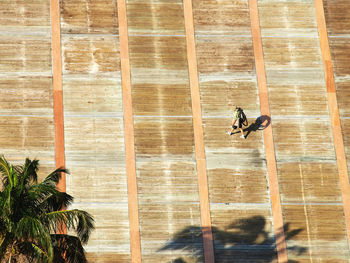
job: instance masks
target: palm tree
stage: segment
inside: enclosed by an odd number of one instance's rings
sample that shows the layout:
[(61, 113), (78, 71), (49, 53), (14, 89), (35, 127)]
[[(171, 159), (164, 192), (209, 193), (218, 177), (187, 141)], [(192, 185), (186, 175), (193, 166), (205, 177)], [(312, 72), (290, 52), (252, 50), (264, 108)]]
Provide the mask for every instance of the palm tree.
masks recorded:
[[(76, 209), (70, 210), (64, 210), (73, 202), (73, 197), (66, 193), (58, 191), (56, 187), (62, 173), (69, 173), (66, 169), (60, 168), (54, 171), (50, 174), (39, 184), (37, 173), (39, 165), (38, 160), (34, 160), (26, 159), (24, 165), (13, 166), (2, 156), (0, 159), (0, 178), (2, 181), (2, 186), (0, 183), (0, 254), (1, 262), (20, 262), (24, 257), (26, 262), (37, 262), (46, 263), (57, 262), (82, 263), (86, 262), (85, 254), (82, 244), (87, 243), (91, 232), (94, 228), (94, 221), (91, 215), (84, 211)], [(64, 228), (75, 232), (76, 236), (56, 233), (64, 233)]]

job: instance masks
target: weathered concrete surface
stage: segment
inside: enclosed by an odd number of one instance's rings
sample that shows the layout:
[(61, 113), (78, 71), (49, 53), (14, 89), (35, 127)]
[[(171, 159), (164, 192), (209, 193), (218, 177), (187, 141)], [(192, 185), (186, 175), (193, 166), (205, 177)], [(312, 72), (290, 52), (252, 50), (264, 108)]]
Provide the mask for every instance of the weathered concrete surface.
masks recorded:
[[(349, 119), (346, 118), (350, 116), (349, 110), (350, 108), (349, 86), (350, 88), (350, 68), (349, 70), (350, 55), (349, 51), (350, 45), (349, 36), (350, 38), (350, 14), (346, 11), (350, 6), (347, 1), (336, 1), (328, 0), (324, 2), (324, 8), (330, 45), (332, 58), (337, 97), (342, 128), (345, 148), (347, 156), (347, 161), (350, 157)], [(349, 171), (350, 166), (348, 160), (348, 169)]]
[[(317, 28), (314, 5), (313, 1), (261, 1), (259, 6), (263, 38), (264, 58), (266, 62), (267, 83), (271, 97), (273, 129), (284, 220), (291, 224), (291, 229), (298, 228), (304, 229), (301, 233), (286, 242), (289, 247), (296, 245), (307, 248), (305, 253), (298, 255), (292, 250), (288, 250), (289, 259), (304, 261), (318, 260), (323, 261), (336, 261), (349, 260), (349, 255), (345, 222), (342, 209), (341, 194), (336, 167), (336, 159), (332, 136), (332, 123), (329, 118), (327, 99), (327, 93)], [(274, 24), (270, 22), (278, 20), (281, 22)], [(339, 251), (332, 254), (326, 251)], [(330, 184), (324, 184), (325, 178)], [(278, 119), (273, 119), (276, 114)]]
[[(183, 246), (175, 237), (176, 233), (192, 227), (198, 227), (200, 223), (200, 217), (198, 188), (194, 150), (194, 136), (192, 120), (191, 102), (186, 53), (186, 40), (184, 34), (184, 25), (182, 5), (182, 1), (128, 1), (128, 7), (129, 36), (134, 118), (135, 116), (135, 147), (138, 182), (139, 210), (142, 256), (143, 262), (166, 262), (183, 257), (190, 262), (194, 262), (195, 255), (202, 256), (202, 240), (196, 238), (197, 232), (187, 232)], [(149, 16), (148, 22), (144, 23), (141, 19)], [(188, 240), (193, 241), (185, 245)], [(176, 246), (181, 249), (175, 251)]]
[[(258, 5), (271, 114), (278, 181), (289, 259), (301, 262), (348, 262), (350, 258), (337, 165), (327, 99), (327, 93), (313, 0), (260, 0)], [(187, 262), (203, 262), (203, 244), (200, 234), (200, 209), (187, 55), (183, 3), (179, 0), (128, 0), (127, 5), (136, 162), (142, 262), (170, 262), (181, 258)], [(245, 262), (276, 262), (276, 256), (265, 149), (262, 130), (252, 130), (246, 140), (239, 139), (239, 134), (227, 135), (231, 122), (232, 106), (243, 106), (251, 125), (260, 115), (259, 94), (247, 0), (228, 1), (192, 0), (198, 71), (210, 205), (216, 262), (231, 262), (238, 257)], [(123, 118), (117, 0), (63, 0), (61, 4), (61, 36), (66, 163), (72, 174), (67, 177), (67, 191), (75, 197), (74, 206), (91, 212), (95, 217), (97, 227), (86, 248), (90, 262), (131, 262)], [(22, 162), (26, 156), (38, 158), (43, 166), (41, 177), (54, 168), (54, 137), (52, 67), (49, 1), (33, 0), (5, 0), (0, 2), (0, 150), (11, 161)], [(340, 117), (347, 160), (350, 155), (349, 87), (350, 83), (349, 4), (347, 0), (324, 0), (327, 28), (329, 36)]]
[(96, 227), (86, 248), (90, 262), (130, 262), (130, 250), (127, 189), (125, 166), (124, 135), (119, 47), (118, 30), (116, 1), (62, 1), (61, 9), (63, 79), (63, 91), (65, 126), (65, 144), (66, 162), (71, 171), (72, 175), (67, 178), (67, 191), (75, 197), (75, 206), (88, 211), (94, 215), (96, 223)]
[(26, 157), (39, 159), (41, 164), (40, 177), (45, 176), (54, 169), (54, 138), (52, 89), (51, 56), (50, 21), (49, 3), (44, 1), (5, 1), (0, 2), (0, 103), (0, 154), (4, 154), (7, 159), (17, 164), (23, 164)]

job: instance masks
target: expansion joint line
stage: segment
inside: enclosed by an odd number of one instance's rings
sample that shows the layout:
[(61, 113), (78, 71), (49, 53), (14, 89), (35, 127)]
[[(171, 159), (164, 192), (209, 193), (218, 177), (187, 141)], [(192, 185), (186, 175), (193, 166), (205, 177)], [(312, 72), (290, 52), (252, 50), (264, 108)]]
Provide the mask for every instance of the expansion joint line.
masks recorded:
[(138, 203), (138, 194), (136, 172), (134, 143), (134, 125), (132, 103), (131, 83), (130, 72), (129, 46), (128, 41), (128, 30), (127, 19), (126, 0), (117, 0), (119, 30), (120, 52), (121, 70), (122, 90), (123, 100), (124, 122), (125, 153), (126, 157), (126, 172), (127, 176), (128, 198), (129, 219), (130, 231), (130, 237), (131, 259), (132, 263), (141, 263), (141, 254), (140, 231), (139, 226)]
[[(285, 237), (283, 220), (279, 189), (277, 171), (273, 138), (272, 131), (272, 122), (263, 132), (264, 138), (264, 142), (267, 165), (270, 190), (270, 195), (272, 211), (274, 230), (277, 253), (278, 258), (278, 262), (283, 263), (288, 262), (287, 249)], [(261, 114), (264, 115), (270, 116), (270, 109), (267, 86), (262, 44), (257, 0), (249, 0), (249, 5), (251, 25), (256, 70), (259, 93), (260, 106)]]
[(192, 5), (192, 0), (183, 0), (184, 17), (185, 23), (186, 35), (187, 55), (189, 75), (191, 95), (192, 107), (193, 123), (195, 146), (198, 181), (201, 218), (201, 223), (203, 239), (204, 257), (206, 263), (214, 263), (214, 255), (213, 238), (210, 213), (209, 195), (207, 174), (204, 144), (200, 98), (198, 74), (196, 53), (194, 31), (194, 27)]
[(324, 12), (323, 1), (321, 0), (314, 0), (316, 16), (320, 41), (320, 46), (324, 67), (324, 71), (327, 93), (329, 111), (332, 127), (334, 146), (336, 155), (340, 186), (342, 195), (343, 206), (347, 231), (348, 243), (350, 247), (350, 190), (346, 157), (341, 125), (336, 94), (335, 82), (333, 72), (332, 60), (329, 45), (327, 30)]

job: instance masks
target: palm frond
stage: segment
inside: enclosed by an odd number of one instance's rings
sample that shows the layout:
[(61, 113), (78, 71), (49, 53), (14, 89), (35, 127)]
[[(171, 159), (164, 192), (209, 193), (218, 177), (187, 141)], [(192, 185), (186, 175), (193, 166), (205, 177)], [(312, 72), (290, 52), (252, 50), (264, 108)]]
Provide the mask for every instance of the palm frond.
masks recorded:
[(17, 223), (16, 228), (14, 232), (16, 239), (21, 240), (29, 240), (36, 244), (36, 246), (41, 247), (46, 253), (48, 258), (51, 259), (53, 258), (53, 249), (50, 235), (48, 230), (42, 223), (39, 219), (27, 216), (25, 216)]
[(0, 172), (2, 176), (2, 183), (4, 187), (8, 186), (9, 185), (12, 187), (16, 186), (18, 182), (18, 175), (15, 170), (13, 166), (7, 163), (8, 162), (4, 159), (0, 159)]
[(77, 234), (83, 244), (87, 243), (91, 232), (94, 228), (94, 219), (90, 214), (85, 211), (74, 209), (75, 210), (54, 211), (46, 214), (42, 216), (42, 220), (50, 224), (50, 229), (55, 231), (62, 225), (66, 225), (67, 229), (76, 231)]
[(1, 209), (0, 211), (2, 220), (10, 219), (9, 218), (12, 212), (12, 191), (11, 187), (6, 187), (2, 193), (1, 194)]
[(85, 255), (85, 251), (82, 245), (80, 240), (77, 237), (68, 235), (56, 234), (51, 236), (53, 242), (54, 252), (54, 260), (52, 260), (56, 263), (87, 263), (87, 261)]
[(53, 262), (53, 258), (49, 258), (51, 257), (42, 249), (34, 243), (30, 243), (32, 249), (30, 255), (29, 253), (25, 253), (32, 259), (36, 259), (37, 261), (35, 262), (45, 263), (49, 263)]
[(28, 182), (32, 182), (37, 183), (37, 179), (38, 177), (37, 172), (39, 168), (39, 161), (35, 159), (33, 161), (28, 158), (26, 158), (24, 166), (19, 169), (20, 172), (19, 173), (21, 177), (21, 184), (22, 186), (28, 183)]
[(2, 232), (3, 236), (1, 236), (0, 253), (0, 258), (3, 258), (6, 252), (8, 246), (11, 241), (10, 235), (6, 234), (7, 233), (3, 233)]
[(11, 187), (14, 187), (18, 182), (18, 175), (13, 165), (12, 165), (6, 160), (4, 156), (1, 156), (0, 159), (0, 174), (3, 186), (6, 187), (7, 185), (11, 185)]
[(46, 212), (58, 211), (61, 210), (65, 209), (70, 206), (74, 199), (71, 195), (67, 194), (68, 193), (58, 191), (58, 193), (57, 194), (52, 196), (46, 200)]
[(10, 168), (11, 166), (7, 161), (4, 156), (1, 156), (0, 159), (0, 172), (3, 177), (7, 177), (9, 174)]
[(21, 242), (17, 242), (17, 248), (18, 254), (17, 252), (17, 257), (22, 257), (22, 260), (18, 259), (20, 261), (14, 261), (17, 262), (29, 262), (34, 263), (32, 262), (49, 263), (51, 259), (52, 260), (44, 249), (42, 249), (39, 245), (32, 241), (30, 241), (22, 240)]
[(28, 196), (34, 201), (36, 201), (40, 210), (45, 213), (49, 212), (54, 211), (60, 210), (69, 206), (73, 202), (73, 197), (65, 192), (61, 192), (57, 190), (55, 185), (42, 183), (32, 186), (28, 191)]
[(60, 168), (59, 168), (54, 171), (47, 176), (42, 183), (51, 185), (52, 184), (56, 185), (59, 181), (63, 173), (69, 174), (69, 170), (65, 169), (62, 167)]
[(32, 200), (38, 200), (38, 202), (45, 202), (49, 197), (54, 196), (59, 194), (59, 192), (54, 185), (50, 185), (41, 183), (42, 184), (37, 184), (32, 186), (29, 188), (27, 193)]
[[(6, 224), (2, 217), (0, 217), (0, 239), (4, 236), (7, 230)], [(1, 247), (1, 243), (0, 245)]]

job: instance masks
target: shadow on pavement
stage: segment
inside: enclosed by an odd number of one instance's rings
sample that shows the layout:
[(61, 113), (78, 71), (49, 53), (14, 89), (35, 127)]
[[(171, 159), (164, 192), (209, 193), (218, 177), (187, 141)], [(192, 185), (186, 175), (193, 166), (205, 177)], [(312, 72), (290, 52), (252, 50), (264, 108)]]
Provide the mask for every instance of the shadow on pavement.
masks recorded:
[[(257, 117), (254, 123), (250, 124), (248, 127), (243, 129), (243, 132), (246, 132), (245, 137), (246, 138), (248, 137), (251, 132), (255, 132), (259, 130), (263, 130), (269, 126), (270, 126), (271, 122), (271, 118), (270, 117), (266, 115), (262, 115), (262, 116)], [(237, 131), (230, 134), (232, 135), (240, 132), (241, 131)]]
[[(274, 235), (266, 231), (266, 221), (264, 217), (260, 216), (254, 216), (249, 218), (240, 219), (233, 222), (224, 229), (220, 229), (216, 227), (212, 227), (214, 242), (215, 258), (216, 262), (224, 263), (241, 262), (254, 262), (258, 263), (263, 262), (274, 262), (277, 258), (277, 253)], [(191, 254), (196, 260), (195, 262), (204, 262), (202, 231), (200, 226), (188, 226), (174, 235), (172, 239), (168, 241), (166, 245), (158, 251), (173, 250), (181, 250)], [(290, 230), (290, 223), (284, 224), (284, 233), (286, 240), (290, 239), (300, 233), (303, 229)], [(288, 251), (300, 255), (306, 252), (307, 248), (297, 246), (288, 247)], [(173, 263), (187, 263), (184, 256), (170, 261)], [(289, 260), (290, 263), (298, 261)]]
[(245, 136), (246, 136), (246, 139), (252, 131), (257, 132), (255, 131), (262, 130), (263, 130), (268, 127), (271, 123), (271, 119), (270, 117), (266, 115), (263, 115), (256, 118), (255, 122), (250, 125), (249, 127), (244, 129), (244, 130), (242, 131), (247, 132)]

